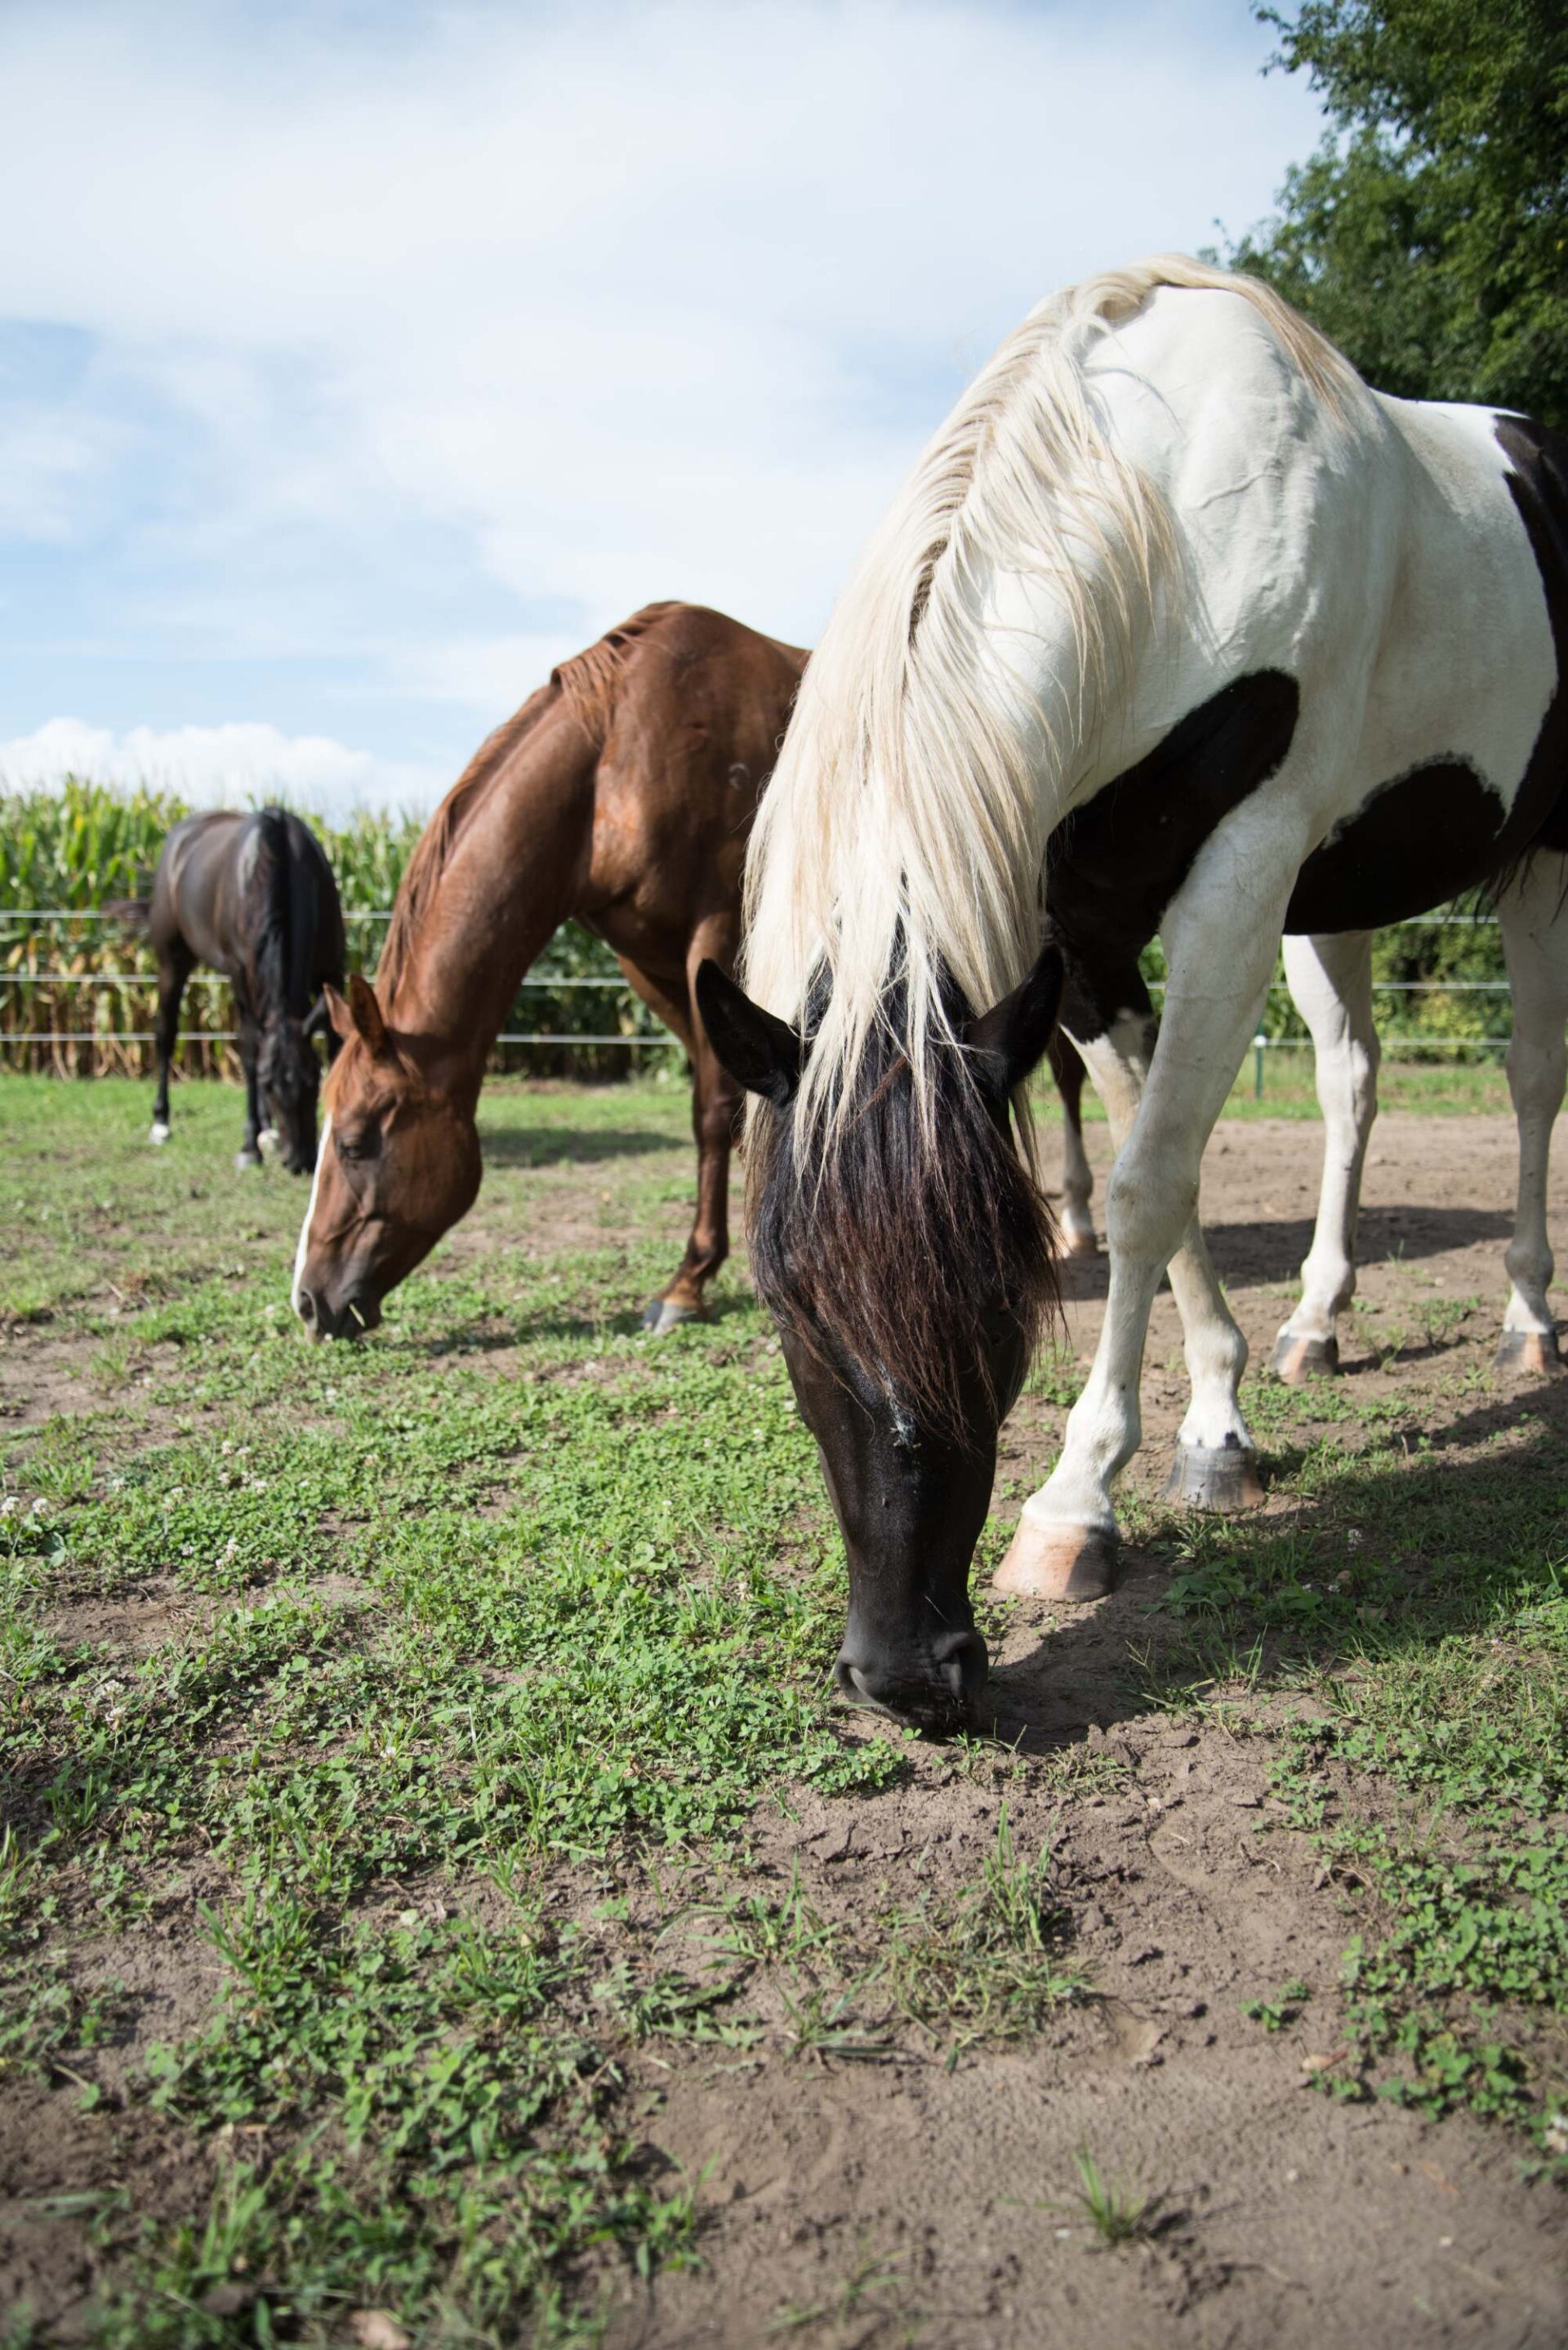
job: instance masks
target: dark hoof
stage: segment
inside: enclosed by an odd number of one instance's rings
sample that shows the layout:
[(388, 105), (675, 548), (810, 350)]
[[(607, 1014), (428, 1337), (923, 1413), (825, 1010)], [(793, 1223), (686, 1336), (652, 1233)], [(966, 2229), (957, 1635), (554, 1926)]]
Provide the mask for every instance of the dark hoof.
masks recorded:
[(992, 1586), (999, 1595), (1057, 1600), (1088, 1601), (1102, 1597), (1114, 1588), (1118, 1574), (1118, 1543), (1114, 1532), (1069, 1524), (1044, 1523), (1024, 1516), (1020, 1519), (1011, 1545)]
[(649, 1301), (642, 1317), (643, 1331), (658, 1335), (665, 1334), (685, 1324), (707, 1321), (710, 1317), (705, 1307), (686, 1305), (656, 1296)]
[(1496, 1370), (1511, 1377), (1548, 1378), (1562, 1371), (1564, 1367), (1555, 1331), (1544, 1332), (1513, 1331), (1504, 1329), (1495, 1359)]
[(259, 1167), (264, 1163), (259, 1150), (253, 1147), (246, 1147), (236, 1153), (234, 1161), (235, 1169), (242, 1170)]
[(1256, 1454), (1237, 1445), (1211, 1449), (1179, 1444), (1173, 1467), (1164, 1491), (1166, 1498), (1201, 1511), (1223, 1513), (1257, 1506), (1266, 1498), (1258, 1473)]
[(1340, 1366), (1336, 1338), (1297, 1337), (1282, 1331), (1273, 1349), (1271, 1367), (1277, 1377), (1287, 1385), (1301, 1385), (1314, 1378), (1337, 1375)]

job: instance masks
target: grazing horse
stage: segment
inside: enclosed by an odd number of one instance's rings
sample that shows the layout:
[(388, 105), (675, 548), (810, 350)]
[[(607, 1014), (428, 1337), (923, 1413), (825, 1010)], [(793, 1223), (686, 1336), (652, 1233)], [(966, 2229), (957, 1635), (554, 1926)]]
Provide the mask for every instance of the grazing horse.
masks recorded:
[(159, 1146), (170, 1139), (170, 1071), (184, 986), (198, 962), (226, 976), (233, 990), (246, 1089), (246, 1116), (238, 1167), (261, 1164), (260, 1141), (275, 1132), (283, 1162), (294, 1173), (308, 1172), (316, 1165), (319, 1064), (312, 1038), (322, 1019), (321, 989), (343, 981), (346, 955), (343, 919), (335, 879), (324, 852), (308, 827), (294, 815), (273, 806), (250, 815), (220, 811), (189, 816), (172, 827), (161, 853), (145, 921), (158, 960), (157, 1083), (151, 1141)]
[[(1563, 1088), (1568, 962), (1556, 916), (1568, 830), (1568, 446), (1524, 418), (1382, 398), (1268, 287), (1176, 256), (1105, 275), (1042, 305), (1001, 348), (923, 455), (842, 598), (807, 673), (748, 866), (747, 994), (716, 968), (700, 974), (698, 998), (719, 1054), (758, 1098), (748, 1136), (753, 1264), (825, 1463), (850, 1560), (850, 1617), (837, 1670), (844, 1690), (937, 1727), (963, 1718), (986, 1671), (966, 1574), (992, 1489), (996, 1435), (1052, 1295), (1051, 1219), (1006, 1131), (1006, 1099), (1057, 1005), (1106, 1104), (1117, 1154), (1107, 1189), (1108, 1305), (1095, 1364), (1048, 1483), (1026, 1502), (999, 1585), (1011, 1592), (1088, 1597), (1111, 1586), (1118, 1543), (1111, 1485), (1140, 1441), (1138, 1390), (1148, 1311), (1167, 1266), (1185, 1322), (1192, 1402), (1179, 1436), (1178, 1492), (1244, 1499), (1256, 1458), (1236, 1392), (1247, 1349), (1210, 1270), (1196, 1211), (1201, 1151), (1254, 1032), (1282, 934), (1362, 931), (1492, 881), (1514, 989), (1514, 1098), (1538, 1159)], [(1158, 932), (1169, 972), (1158, 1040), (1136, 958)], [(1516, 1293), (1538, 1315), (1540, 1260)]]
[(358, 976), (327, 1004), (343, 1049), (327, 1088), (326, 1137), (297, 1254), (292, 1302), (314, 1337), (355, 1336), (379, 1322), (382, 1301), (474, 1201), (482, 1170), (475, 1113), (486, 1058), (523, 976), (558, 926), (573, 916), (612, 948), (630, 984), (683, 1044), (691, 1061), (699, 1197), (683, 1263), (646, 1310), (645, 1326), (659, 1331), (706, 1315), (705, 1289), (728, 1255), (728, 1173), (739, 1090), (714, 1055), (691, 1001), (691, 982), (704, 957), (730, 966), (739, 947), (742, 863), (759, 798), (771, 774), (807, 656), (711, 610), (672, 602), (649, 606), (568, 662), (483, 744), (421, 838), (399, 893), (373, 990)]

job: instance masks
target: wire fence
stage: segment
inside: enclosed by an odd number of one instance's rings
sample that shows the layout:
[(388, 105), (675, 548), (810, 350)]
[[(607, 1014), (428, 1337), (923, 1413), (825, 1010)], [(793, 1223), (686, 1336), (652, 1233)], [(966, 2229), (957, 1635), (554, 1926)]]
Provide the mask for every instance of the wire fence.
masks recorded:
[[(97, 908), (0, 908), (0, 1066), (49, 1069), (59, 1075), (150, 1074), (155, 1035), (151, 1021), (157, 981), (150, 950), (119, 916)], [(680, 1048), (597, 943), (577, 933), (552, 949), (518, 986), (512, 1023), (496, 1038), (493, 1065), (602, 1076), (628, 1070), (637, 1054), (659, 1059)], [(1379, 958), (1399, 975), (1382, 971), (1372, 981), (1375, 997), (1390, 1001), (1390, 1018), (1381, 1024), (1387, 1047), (1416, 1055), (1505, 1051), (1510, 1038), (1495, 916), (1443, 911), (1390, 926), (1379, 943), (1401, 934), (1473, 932), (1469, 945), (1445, 937), (1425, 953), (1397, 943)], [(237, 1035), (226, 983), (210, 972), (196, 972), (189, 983), (177, 1065), (187, 1074), (238, 1075)], [(1262, 1092), (1264, 1053), (1308, 1041), (1282, 974), (1275, 975), (1253, 1048), (1257, 1091)], [(373, 975), (379, 929), (391, 919), (389, 909), (358, 909), (345, 913), (365, 950), (358, 959)], [(1166, 988), (1158, 946), (1146, 961), (1147, 983), (1158, 1003)], [(1410, 1028), (1407, 1019), (1423, 1004), (1441, 1010), (1442, 1027)], [(134, 1023), (140, 995), (143, 1024), (118, 1024), (128, 1010)], [(573, 958), (598, 968), (548, 968)], [(607, 1017), (590, 1026), (590, 998)]]

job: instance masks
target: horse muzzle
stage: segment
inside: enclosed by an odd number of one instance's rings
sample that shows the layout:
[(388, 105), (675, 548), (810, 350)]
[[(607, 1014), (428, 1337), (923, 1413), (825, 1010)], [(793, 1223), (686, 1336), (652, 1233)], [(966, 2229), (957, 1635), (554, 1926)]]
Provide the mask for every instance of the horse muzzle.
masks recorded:
[(322, 1293), (302, 1284), (295, 1295), (295, 1309), (309, 1337), (315, 1342), (331, 1339), (355, 1341), (377, 1328), (382, 1320), (379, 1300), (365, 1293), (351, 1293), (335, 1305)]
[(970, 1630), (950, 1633), (925, 1654), (912, 1658), (856, 1652), (852, 1657), (848, 1642), (836, 1662), (835, 1679), (840, 1695), (852, 1703), (869, 1706), (939, 1735), (951, 1734), (970, 1725), (987, 1677), (990, 1663), (984, 1640), (977, 1631)]

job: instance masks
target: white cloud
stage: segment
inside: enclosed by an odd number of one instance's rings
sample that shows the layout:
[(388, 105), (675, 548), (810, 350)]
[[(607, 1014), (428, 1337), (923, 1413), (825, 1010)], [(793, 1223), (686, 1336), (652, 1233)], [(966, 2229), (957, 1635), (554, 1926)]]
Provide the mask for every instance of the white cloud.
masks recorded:
[[(1075, 9), (952, 0), (647, 0), (546, 11), (472, 5), (364, 12), (103, 0), (10, 0), (0, 19), (7, 132), (0, 150), (0, 215), (30, 226), (0, 244), (0, 314), (69, 322), (98, 338), (115, 383), (164, 403), (183, 423), (178, 493), (127, 527), (160, 579), (142, 613), (171, 646), (369, 654), (391, 690), (416, 674), (491, 719), (529, 685), (493, 654), (509, 598), (526, 607), (520, 642), (580, 642), (650, 598), (685, 595), (801, 641), (815, 634), (848, 564), (919, 446), (997, 338), (1041, 293), (1092, 267), (1249, 223), (1317, 132), (1317, 109), (1297, 82), (1257, 75), (1264, 41), (1241, 0)], [(421, 595), (420, 533), (441, 534), (450, 569), (472, 582), (473, 639)]]
[(121, 733), (63, 716), (47, 722), (29, 734), (0, 743), (0, 783), (12, 788), (57, 785), (69, 775), (122, 786), (145, 785), (171, 790), (203, 806), (246, 806), (275, 796), (337, 821), (360, 807), (397, 806), (425, 814), (440, 797), (449, 778), (412, 764), (384, 761), (322, 735), (289, 736), (269, 723), (239, 723), (159, 731), (141, 726)]

